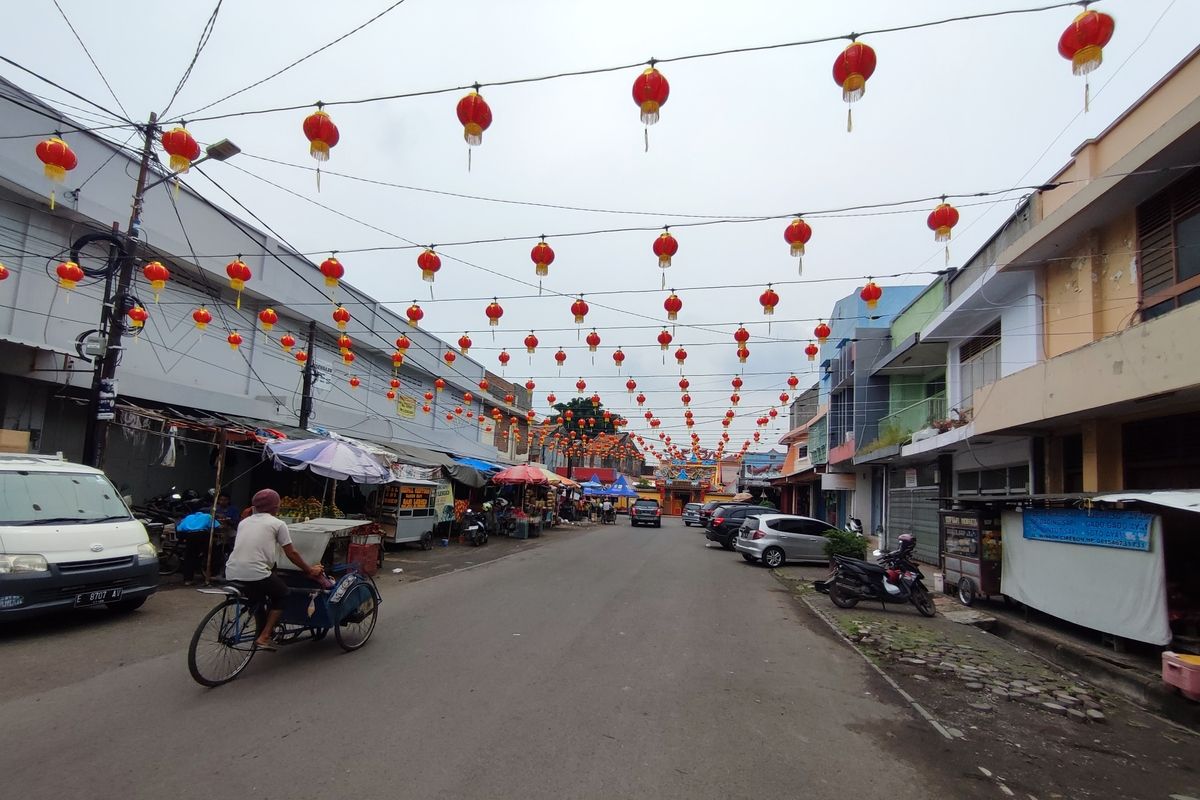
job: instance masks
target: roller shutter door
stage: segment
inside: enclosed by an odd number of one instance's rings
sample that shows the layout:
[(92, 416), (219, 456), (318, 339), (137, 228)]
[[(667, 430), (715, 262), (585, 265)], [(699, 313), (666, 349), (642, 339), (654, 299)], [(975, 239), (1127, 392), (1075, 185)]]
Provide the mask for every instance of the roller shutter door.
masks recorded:
[(914, 555), (919, 562), (940, 566), (941, 545), (939, 531), (938, 500), (940, 490), (936, 487), (918, 487), (914, 488), (893, 488), (889, 490), (887, 522), (887, 549), (895, 548), (899, 534), (910, 533), (916, 536), (917, 543)]

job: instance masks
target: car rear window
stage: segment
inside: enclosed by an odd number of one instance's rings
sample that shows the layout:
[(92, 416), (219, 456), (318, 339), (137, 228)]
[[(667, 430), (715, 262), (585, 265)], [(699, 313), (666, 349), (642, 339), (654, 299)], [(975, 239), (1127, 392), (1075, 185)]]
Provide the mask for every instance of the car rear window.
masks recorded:
[(701, 508), (701, 505), (697, 503), (690, 503), (685, 506), (685, 510), (697, 510)]
[(635, 506), (653, 507), (657, 507), (659, 504), (657, 500), (639, 500), (634, 503)]

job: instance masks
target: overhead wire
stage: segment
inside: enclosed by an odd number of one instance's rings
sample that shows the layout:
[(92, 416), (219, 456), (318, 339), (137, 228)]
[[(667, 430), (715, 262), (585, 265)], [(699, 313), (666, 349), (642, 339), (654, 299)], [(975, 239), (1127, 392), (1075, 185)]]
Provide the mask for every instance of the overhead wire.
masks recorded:
[(114, 118), (122, 121), (129, 125), (135, 124), (132, 120), (82, 95), (67, 88), (47, 77), (5, 56), (0, 55), (0, 60), (57, 89), (105, 113)]
[(158, 116), (164, 117), (171, 106), (177, 98), (190, 77), (198, 59), (212, 35), (223, 0), (217, 0), (213, 9), (201, 32), (198, 42), (190, 61), (166, 105)]
[(55, 6), (61, 16), (102, 81), (112, 97), (124, 115), (123, 119), (130, 119), (129, 113), (124, 107), (107, 78), (62, 7), (58, 0), (53, 0)]
[[(326, 107), (353, 105), (436, 95), (486, 87), (498, 87), (537, 83), (571, 77), (579, 77), (627, 70), (651, 64), (662, 64), (814, 45), (877, 35), (1005, 16), (1036, 13), (1082, 5), (1081, 0), (1073, 0), (1044, 6), (1005, 10), (950, 17), (897, 26), (882, 27), (809, 39), (688, 54), (663, 58), (654, 58), (615, 65), (564, 71), (536, 76), (490, 81), (475, 81), (470, 84), (353, 99), (320, 101)], [(314, 103), (300, 104), (248, 110), (191, 118), (193, 122), (300, 110), (313, 107)]]
[(290, 63), (269, 75), (233, 92), (183, 115), (185, 119), (215, 106), (223, 102), (261, 85), (281, 75), (316, 55), (348, 38), (372, 24), (405, 2), (407, 0), (398, 0), (356, 27)]

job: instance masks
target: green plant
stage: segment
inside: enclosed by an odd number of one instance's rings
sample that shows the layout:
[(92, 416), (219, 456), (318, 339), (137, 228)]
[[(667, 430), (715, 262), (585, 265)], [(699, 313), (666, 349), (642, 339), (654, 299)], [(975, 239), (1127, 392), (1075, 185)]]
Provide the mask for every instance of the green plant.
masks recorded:
[(774, 509), (778, 507), (772, 502), (772, 501), (764, 497), (759, 501), (758, 505), (762, 507)]
[(826, 540), (824, 547), (825, 554), (832, 560), (835, 555), (843, 556), (860, 559), (866, 559), (866, 540), (858, 535), (845, 531), (831, 528), (824, 533)]
[(882, 448), (895, 445), (902, 445), (908, 443), (912, 432), (892, 422), (881, 427), (876, 438), (861, 448), (860, 453), (869, 453)]

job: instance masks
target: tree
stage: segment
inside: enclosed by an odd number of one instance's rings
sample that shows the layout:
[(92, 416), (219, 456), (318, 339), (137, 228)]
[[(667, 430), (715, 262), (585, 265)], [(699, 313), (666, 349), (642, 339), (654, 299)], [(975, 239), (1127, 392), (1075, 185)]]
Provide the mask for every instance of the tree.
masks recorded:
[[(557, 426), (552, 434), (570, 438), (574, 433), (573, 441), (590, 442), (601, 436), (620, 436), (620, 427), (625, 422), (619, 415), (608, 413), (608, 419), (602, 403), (598, 401), (598, 396), (584, 397), (578, 396), (565, 403), (558, 403), (553, 406), (557, 414), (550, 419)], [(568, 455), (566, 465), (570, 476), (573, 466), (573, 457)]]

